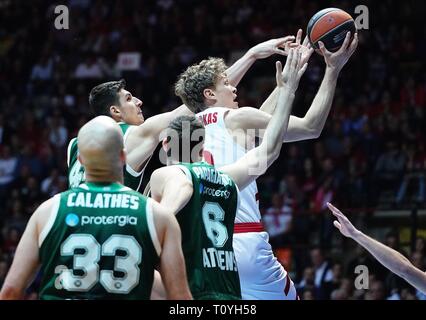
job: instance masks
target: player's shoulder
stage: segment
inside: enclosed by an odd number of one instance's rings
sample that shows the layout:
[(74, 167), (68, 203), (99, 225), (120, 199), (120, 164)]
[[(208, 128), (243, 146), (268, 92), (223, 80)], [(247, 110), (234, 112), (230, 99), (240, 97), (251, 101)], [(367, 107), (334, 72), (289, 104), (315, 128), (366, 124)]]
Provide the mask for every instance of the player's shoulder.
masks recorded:
[(234, 129), (241, 128), (244, 123), (248, 120), (254, 119), (258, 116), (263, 114), (264, 113), (260, 110), (252, 107), (247, 106), (245, 107), (241, 107), (237, 109), (231, 109), (226, 113), (224, 115), (224, 121), (226, 125), (229, 129)]
[(31, 218), (32, 221), (38, 225), (40, 230), (43, 229), (43, 228), (47, 221), (50, 217), (51, 214), (55, 214), (54, 211), (59, 209), (60, 203), (60, 198), (62, 193), (59, 193), (40, 204), (38, 208), (36, 209)]
[(174, 165), (171, 165), (162, 167), (155, 170), (152, 174), (151, 179), (154, 177), (155, 178), (160, 178), (164, 177), (167, 178), (171, 178), (176, 175), (178, 175), (181, 171), (181, 167), (185, 165), (182, 164), (178, 164)]

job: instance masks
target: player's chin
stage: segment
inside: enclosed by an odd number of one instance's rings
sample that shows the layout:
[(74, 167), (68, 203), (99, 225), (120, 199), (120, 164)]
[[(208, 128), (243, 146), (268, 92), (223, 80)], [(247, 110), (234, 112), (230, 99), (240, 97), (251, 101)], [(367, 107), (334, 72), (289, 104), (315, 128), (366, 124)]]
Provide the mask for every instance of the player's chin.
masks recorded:
[(239, 106), (238, 102), (236, 101), (234, 101), (233, 104), (234, 108), (238, 108)]
[(140, 124), (144, 123), (145, 120), (143, 114), (138, 114), (138, 118), (140, 122)]

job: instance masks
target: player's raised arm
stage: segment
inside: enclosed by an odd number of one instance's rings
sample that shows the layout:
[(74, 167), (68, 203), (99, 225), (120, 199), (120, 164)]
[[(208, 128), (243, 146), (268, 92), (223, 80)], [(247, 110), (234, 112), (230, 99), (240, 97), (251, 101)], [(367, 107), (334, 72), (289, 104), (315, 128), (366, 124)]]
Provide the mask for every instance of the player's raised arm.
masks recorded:
[(156, 115), (149, 118), (142, 124), (136, 127), (131, 130), (125, 144), (127, 152), (127, 164), (131, 166), (133, 170), (138, 171), (142, 168), (146, 162), (151, 156), (161, 139), (160, 135), (162, 131), (166, 129), (171, 121), (182, 115), (190, 115), (194, 114), (184, 105), (182, 105), (171, 111)]
[(293, 102), (300, 79), (307, 67), (306, 63), (302, 65), (301, 60), (301, 49), (290, 49), (287, 61), (283, 72), (282, 70), (281, 63), (277, 61), (276, 68), (276, 78), (279, 91), (277, 106), (272, 118), (268, 124), (264, 138), (261, 144), (250, 151), (236, 162), (222, 168), (220, 169), (231, 176), (240, 189), (242, 189), (266, 171), (266, 170), (278, 157), (281, 149), (283, 136), (286, 132)]
[(152, 175), (150, 180), (151, 190), (151, 194), (154, 200), (158, 201), (162, 205), (172, 211), (176, 215), (189, 201), (193, 193), (193, 186), (192, 181), (190, 181), (182, 170), (174, 166), (168, 166), (170, 167), (165, 167), (155, 170)]
[[(348, 33), (342, 46), (337, 52), (331, 53), (325, 48), (324, 44), (320, 42), (320, 50), (323, 55), (326, 66), (325, 74), (318, 91), (309, 109), (303, 118), (292, 116), (290, 117), (288, 131), (284, 142), (290, 142), (308, 139), (316, 138), (321, 134), (332, 105), (338, 77), (342, 69), (357, 48), (358, 42), (358, 36), (356, 32), (353, 39), (350, 43), (350, 33)], [(274, 101), (274, 94), (275, 90), (262, 106), (260, 110), (270, 113), (273, 111)], [(306, 38), (302, 46), (307, 54), (307, 49), (312, 50)]]
[[(351, 43), (350, 40), (350, 34), (348, 34), (342, 46), (337, 52), (331, 53), (320, 42), (320, 49), (324, 57), (326, 68), (325, 74), (319, 89), (309, 109), (303, 118), (291, 116), (289, 122), (288, 129), (283, 142), (291, 142), (316, 138), (321, 134), (330, 111), (334, 95), (338, 77), (342, 69), (356, 49), (358, 42), (358, 36), (356, 33)], [(278, 92), (277, 87), (265, 101), (260, 109), (250, 108), (241, 108), (237, 110), (232, 110), (226, 118), (227, 124), (229, 128), (248, 130), (249, 129), (265, 129), (275, 108)], [(300, 47), (303, 51), (304, 60), (309, 58), (312, 52), (312, 49), (305, 38), (304, 42)], [(262, 131), (259, 131), (260, 137), (262, 136)]]
[(25, 290), (30, 284), (34, 277), (39, 265), (39, 236), (42, 228), (46, 222), (51, 211), (53, 199), (49, 199), (40, 205), (40, 206), (31, 217), (21, 238), (14, 256), (13, 262), (5, 280), (2, 288), (0, 292), (0, 300), (10, 300), (23, 299)]
[(161, 247), (160, 260), (160, 272), (162, 281), (166, 291), (167, 299), (176, 300), (188, 300), (192, 298), (188, 284), (183, 253), (181, 245), (181, 232), (177, 221), (173, 214), (168, 209), (151, 200), (154, 217), (154, 221)]
[(280, 38), (274, 39), (263, 42), (251, 48), (247, 51), (245, 55), (238, 60), (230, 67), (226, 71), (226, 73), (230, 82), (233, 86), (237, 86), (243, 77), (253, 64), (257, 60), (266, 58), (274, 54), (287, 55), (290, 48), (297, 45), (293, 42), (295, 38), (294, 36), (288, 36)]
[(329, 208), (337, 219), (334, 223), (335, 227), (345, 236), (351, 238), (367, 250), (382, 264), (391, 271), (404, 279), (417, 289), (426, 294), (426, 273), (413, 266), (409, 260), (400, 253), (393, 249), (373, 239), (354, 227), (347, 217), (339, 210), (329, 203), (327, 203)]

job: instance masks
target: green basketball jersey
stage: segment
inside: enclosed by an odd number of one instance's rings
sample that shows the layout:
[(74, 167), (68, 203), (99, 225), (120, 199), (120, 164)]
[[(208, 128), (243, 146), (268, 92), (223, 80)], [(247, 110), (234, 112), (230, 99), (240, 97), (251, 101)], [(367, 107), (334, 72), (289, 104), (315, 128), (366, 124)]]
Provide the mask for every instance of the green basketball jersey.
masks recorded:
[(182, 244), (189, 284), (194, 299), (241, 299), (241, 292), (238, 271), (233, 249), (233, 237), (234, 221), (238, 205), (238, 189), (230, 177), (218, 171), (212, 166), (206, 163), (201, 162), (192, 164), (182, 163), (178, 165), (192, 181), (194, 189), (192, 197), (188, 203), (176, 216), (182, 232)]
[[(85, 181), (85, 172), (84, 168), (78, 160), (78, 153), (77, 138), (73, 138), (70, 142), (68, 146), (67, 156), (68, 172), (68, 176), (69, 188), (74, 188), (78, 186)], [(126, 165), (124, 169), (124, 185), (138, 192), (142, 182), (143, 174), (144, 170), (141, 170), (141, 172), (135, 172), (130, 166)], [(133, 126), (123, 123), (118, 123), (122, 131), (124, 141), (126, 141), (128, 134)]]
[(153, 282), (154, 266), (158, 265), (161, 249), (154, 223), (150, 199), (118, 183), (86, 183), (55, 196), (51, 216), (39, 236), (40, 256), (42, 267), (42, 279), (40, 287), (40, 299), (149, 299)]

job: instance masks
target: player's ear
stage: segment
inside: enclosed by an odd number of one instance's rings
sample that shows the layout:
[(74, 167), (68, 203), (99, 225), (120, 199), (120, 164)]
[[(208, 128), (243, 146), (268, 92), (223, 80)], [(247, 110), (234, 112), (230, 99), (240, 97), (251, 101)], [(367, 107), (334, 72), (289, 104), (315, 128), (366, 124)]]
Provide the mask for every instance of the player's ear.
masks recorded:
[(170, 147), (168, 143), (168, 139), (169, 141), (168, 137), (167, 137), (163, 139), (162, 142), (162, 146), (163, 150), (167, 153)]
[(121, 119), (121, 112), (119, 108), (115, 105), (111, 105), (109, 109), (111, 117), (116, 120), (117, 119)]
[(207, 88), (203, 90), (203, 95), (205, 99), (213, 99), (215, 98), (215, 94), (213, 90), (209, 88)]

